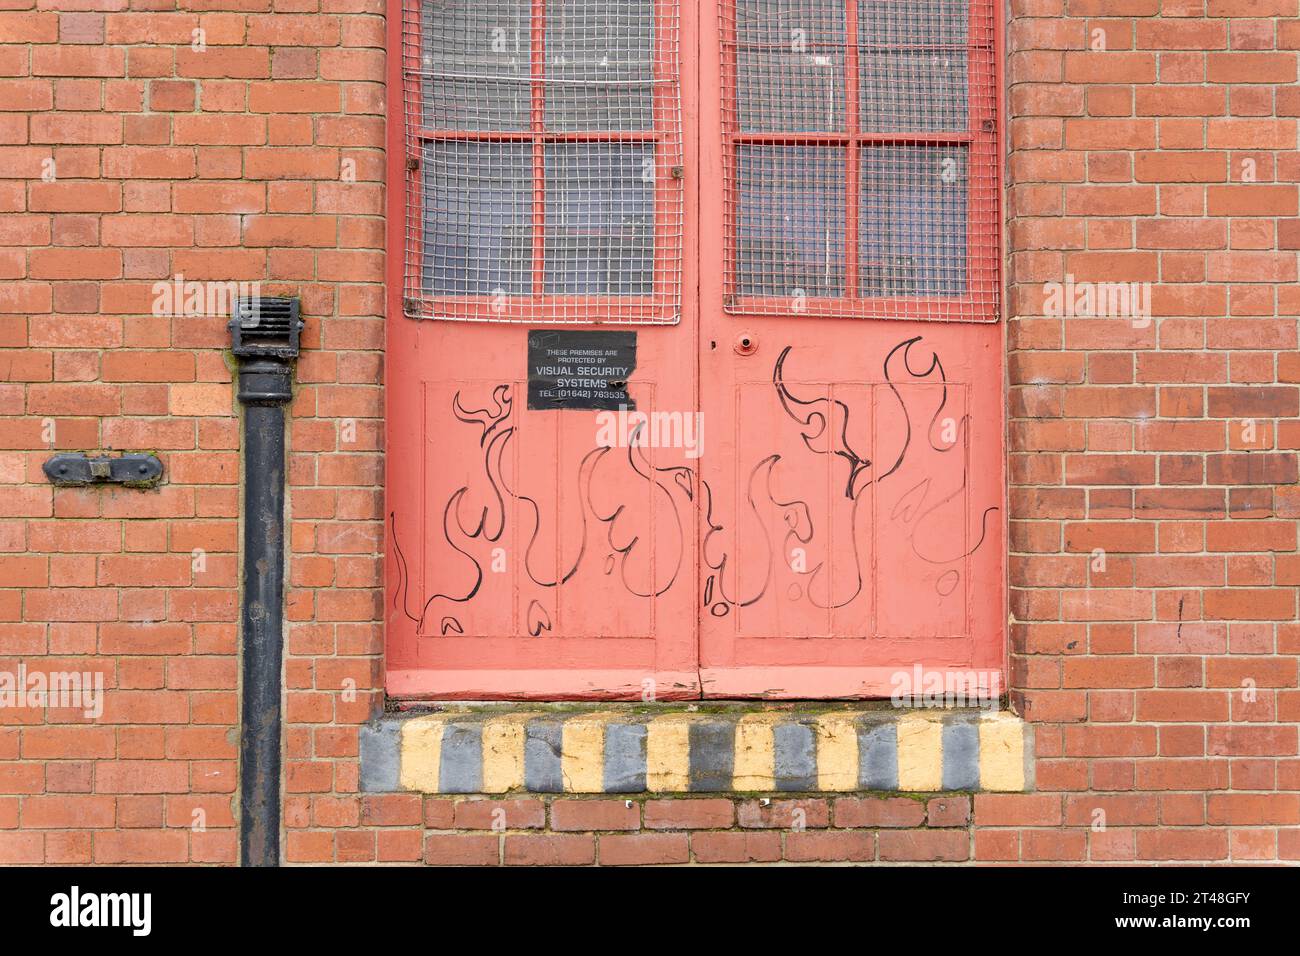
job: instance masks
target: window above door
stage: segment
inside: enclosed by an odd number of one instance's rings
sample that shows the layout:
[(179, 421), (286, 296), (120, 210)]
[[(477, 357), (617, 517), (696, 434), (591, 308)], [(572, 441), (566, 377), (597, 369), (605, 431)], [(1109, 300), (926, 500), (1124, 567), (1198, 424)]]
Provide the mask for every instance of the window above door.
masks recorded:
[(991, 0), (725, 0), (721, 5), (721, 75), (726, 241), (725, 308), (732, 313), (989, 321), (997, 319), (999, 246), (994, 11)]
[(404, 5), (402, 64), (405, 130), (407, 251), (404, 266), (404, 313), (414, 318), (533, 323), (673, 323), (681, 316), (683, 187), (678, 8), (673, 0), (408, 0)]

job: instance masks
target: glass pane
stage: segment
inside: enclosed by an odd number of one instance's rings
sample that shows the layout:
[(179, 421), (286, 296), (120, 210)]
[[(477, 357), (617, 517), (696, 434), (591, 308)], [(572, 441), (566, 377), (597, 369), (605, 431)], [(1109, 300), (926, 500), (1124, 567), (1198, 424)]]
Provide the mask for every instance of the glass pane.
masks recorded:
[(967, 0), (911, 0), (905, 4), (896, 0), (859, 0), (859, 92), (860, 124), (863, 132), (955, 131), (968, 129), (968, 99)]
[(967, 230), (967, 159), (965, 146), (882, 145), (864, 148), (861, 155), (860, 266), (860, 293), (865, 296), (946, 296), (963, 294), (966, 288)]
[(493, 130), (519, 131), (528, 128), (530, 112), (530, 1), (520, 0), (425, 0), (422, 10), (421, 63), (424, 122), (427, 128), (470, 131)]
[(424, 151), (423, 288), (430, 295), (495, 295), (530, 292), (532, 260), (532, 197), (531, 148), (530, 144), (474, 141), (439, 141), (428, 144)]
[(653, 104), (654, 0), (547, 0), (545, 50), (547, 81), (545, 87), (545, 125), (548, 130), (563, 131), (599, 130), (646, 131), (654, 129)]
[(844, 127), (844, 50), (846, 31), (843, 0), (736, 0), (736, 35), (737, 105), (739, 130), (747, 132), (796, 132), (841, 131)]
[(578, 295), (650, 295), (653, 290), (655, 158), (653, 143), (579, 143), (547, 145), (545, 158), (546, 220), (545, 259), (546, 293)]
[(845, 227), (844, 211), (845, 151), (838, 146), (740, 146), (737, 165), (738, 229), (736, 288), (741, 296), (818, 297), (843, 295)]

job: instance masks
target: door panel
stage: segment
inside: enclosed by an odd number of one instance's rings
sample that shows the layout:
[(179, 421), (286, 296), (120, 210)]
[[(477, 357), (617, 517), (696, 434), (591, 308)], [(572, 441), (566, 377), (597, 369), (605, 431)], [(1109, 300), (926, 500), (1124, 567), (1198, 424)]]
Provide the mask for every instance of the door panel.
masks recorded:
[[(875, 182), (862, 171), (862, 215), (844, 214), (844, 183), (858, 183), (852, 153), (839, 146), (800, 144), (798, 135), (772, 146), (735, 145), (728, 160), (721, 111), (722, 47), (718, 30), (701, 34), (701, 249), (731, 249), (742, 278), (732, 282), (725, 268), (703, 268), (700, 285), (700, 402), (712, 440), (700, 464), (703, 532), (700, 668), (704, 695), (776, 698), (888, 696), (901, 670), (1003, 670), (1003, 596), (1002, 333), (997, 323), (935, 320), (934, 316), (975, 314), (969, 306), (943, 306), (926, 296), (950, 291), (920, 274), (895, 299), (834, 300), (851, 288), (876, 296), (868, 261), (856, 262), (841, 250), (902, 229), (877, 207)], [(991, 248), (972, 248), (966, 268), (971, 296), (990, 294), (986, 265), (997, 253)], [(908, 254), (943, 276), (962, 276), (946, 250), (926, 246)], [(888, 209), (934, 210), (936, 203), (905, 198), (935, 188), (926, 180)], [(723, 186), (728, 169), (740, 180), (734, 201)], [(829, 112), (816, 127), (842, 128)], [(733, 38), (755, 28), (742, 19)]]
[[(750, 696), (858, 696), (886, 692), (895, 665), (990, 669), (1001, 667), (1001, 370), (996, 327), (898, 323), (793, 317), (747, 321), (744, 334), (758, 345), (752, 356), (708, 346), (702, 354), (702, 403), (711, 431), (732, 436), (728, 449), (701, 458), (701, 490), (712, 510), (705, 527), (701, 667), (705, 693)], [(810, 666), (836, 669), (810, 692), (811, 675), (792, 672)], [(716, 310), (712, 325), (733, 334), (737, 320)]]
[[(468, 44), (456, 23), (440, 21), (423, 36), (442, 39), (454, 61), (433, 84), (430, 107), (411, 97), (397, 108), (390, 178), (408, 186), (390, 205), (390, 249), (408, 249), (401, 219), (437, 228), (428, 259), (405, 263), (391, 255), (387, 362), (387, 688), (399, 696), (454, 699), (669, 699), (698, 696), (696, 467), (680, 447), (636, 447), (602, 441), (606, 417), (594, 410), (527, 409), (528, 332), (548, 328), (635, 330), (637, 362), (627, 390), (638, 411), (696, 411), (697, 264), (696, 196), (681, 177), (682, 145), (698, 138), (694, 62), (673, 77), (679, 50), (694, 50), (699, 22), (696, 4), (660, 3), (655, 10), (651, 58), (646, 20), (600, 5), (510, 3), (519, 22), (501, 23), (520, 48), (504, 50), (505, 63), (562, 81), (532, 88), (514, 122), (529, 133), (492, 133), (489, 143), (533, 142), (532, 182), (502, 186), (501, 169), (463, 160), (453, 171), (473, 185), (478, 168), (493, 175), (481, 195), (445, 190), (423, 199), (424, 177), (403, 171), (402, 130), (421, 125), (433, 162), (446, 146), (441, 127), (500, 129), (499, 115), (471, 123), (455, 105), (501, 94), (509, 84), (463, 81), (470, 66), (492, 76), (504, 72), (479, 45), (494, 11), (472, 3), (446, 6), (474, 25)], [(513, 286), (490, 272), (502, 258), (532, 265)], [(509, 241), (542, 223), (548, 238), (521, 249)], [(422, 67), (407, 35), (406, 55), (389, 77)], [(403, 297), (422, 295), (421, 320), (405, 318)], [(639, 156), (635, 177), (604, 155)], [(654, 285), (645, 285), (647, 236), (653, 236)], [(431, 270), (446, 280), (431, 290), (410, 276)], [(645, 164), (639, 144), (655, 144), (653, 170)], [(526, 215), (502, 203), (523, 192)], [(599, 16), (617, 16), (609, 30), (591, 28)], [(595, 81), (610, 70), (620, 71), (608, 89)], [(406, 0), (408, 22), (419, 22), (414, 0)], [(608, 181), (580, 196), (564, 190)], [(646, 70), (657, 71), (653, 91), (644, 83)], [(612, 43), (619, 57), (595, 56)], [(539, 11), (556, 18), (540, 30)]]
[[(604, 413), (589, 410), (535, 411), (526, 408), (526, 327), (404, 321), (390, 328), (387, 581), (388, 688), (403, 696), (473, 699), (672, 698), (697, 695), (695, 628), (695, 470), (680, 448), (599, 446)], [(639, 329), (638, 374), (628, 387), (638, 409), (694, 408), (693, 340), (678, 327)], [(652, 378), (658, 369), (686, 369), (662, 386)]]
[[(822, 698), (888, 696), (900, 670), (1004, 670), (1002, 333), (999, 324), (924, 320), (917, 302), (902, 300), (890, 317), (813, 317), (762, 289), (763, 314), (744, 314), (726, 288), (726, 224), (717, 6), (682, 4), (682, 23), (683, 70), (684, 214), (681, 319), (677, 325), (607, 326), (637, 333), (637, 364), (627, 387), (639, 413), (700, 417), (703, 441), (698, 449), (670, 440), (629, 442), (631, 423), (623, 420), (611, 441), (608, 412), (527, 409), (527, 334), (546, 323), (419, 321), (403, 318), (400, 275), (390, 290), (387, 366), (387, 687), (397, 696), (456, 699), (662, 699), (712, 697)], [(806, 225), (871, 236), (871, 221), (828, 215)], [(805, 262), (786, 270), (816, 291)], [(780, 254), (754, 246), (747, 253), (776, 264)]]

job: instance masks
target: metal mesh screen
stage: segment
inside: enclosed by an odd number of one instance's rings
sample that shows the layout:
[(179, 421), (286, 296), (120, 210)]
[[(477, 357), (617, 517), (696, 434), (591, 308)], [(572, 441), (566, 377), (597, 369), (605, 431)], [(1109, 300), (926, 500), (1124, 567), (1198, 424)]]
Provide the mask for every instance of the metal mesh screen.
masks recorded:
[(740, 145), (737, 160), (737, 188), (739, 209), (737, 259), (738, 292), (745, 296), (841, 296), (844, 292), (844, 148), (796, 145)]
[(992, 0), (730, 0), (722, 4), (722, 79), (725, 152), (726, 308), (737, 313), (830, 315), (984, 321), (997, 319), (999, 268), (995, 26)]
[(680, 318), (683, 206), (677, 0), (407, 0), (403, 25), (404, 110), (407, 165), (405, 313), (414, 318), (533, 323), (673, 323)]

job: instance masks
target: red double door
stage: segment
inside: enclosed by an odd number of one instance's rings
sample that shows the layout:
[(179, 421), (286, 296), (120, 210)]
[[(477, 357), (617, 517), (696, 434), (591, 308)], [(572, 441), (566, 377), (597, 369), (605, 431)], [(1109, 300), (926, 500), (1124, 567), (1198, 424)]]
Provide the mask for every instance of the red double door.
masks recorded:
[[(391, 295), (387, 350), (386, 581), (387, 689), (396, 696), (456, 699), (673, 699), (703, 697), (827, 698), (889, 696), (901, 671), (1001, 671), (1004, 659), (1004, 477), (1002, 336), (996, 322), (935, 321), (903, 306), (893, 318), (829, 317), (800, 304), (745, 312), (734, 297), (735, 235), (723, 177), (737, 147), (723, 133), (719, 36), (712, 20), (687, 3), (682, 18), (682, 168), (673, 174), (683, 198), (680, 319), (673, 324), (563, 324), (417, 319), (403, 315), (400, 293)], [(574, 329), (634, 334), (636, 364), (625, 385), (639, 416), (589, 408), (528, 408), (530, 334)]]

